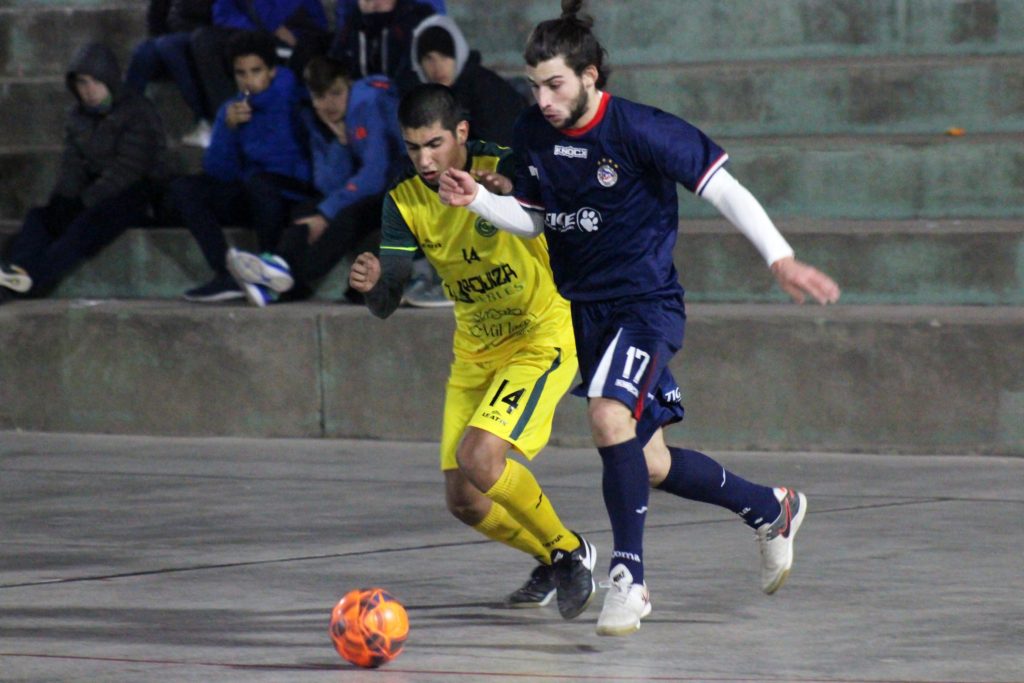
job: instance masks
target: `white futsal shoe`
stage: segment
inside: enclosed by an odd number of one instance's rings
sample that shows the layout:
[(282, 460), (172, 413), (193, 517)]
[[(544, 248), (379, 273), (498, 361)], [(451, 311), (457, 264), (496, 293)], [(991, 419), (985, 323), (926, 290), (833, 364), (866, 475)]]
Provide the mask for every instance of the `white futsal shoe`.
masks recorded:
[(756, 531), (761, 560), (761, 582), (763, 593), (772, 594), (778, 590), (788, 578), (793, 562), (795, 536), (801, 525), (807, 510), (807, 500), (805, 494), (786, 488), (775, 488), (774, 493), (780, 504), (782, 509), (778, 517), (774, 522), (761, 525)]
[(615, 636), (628, 635), (640, 629), (641, 619), (649, 615), (652, 609), (647, 585), (634, 583), (632, 574), (624, 564), (616, 564), (610, 572), (610, 582), (600, 584), (608, 588), (602, 610), (597, 622), (596, 633), (603, 636)]

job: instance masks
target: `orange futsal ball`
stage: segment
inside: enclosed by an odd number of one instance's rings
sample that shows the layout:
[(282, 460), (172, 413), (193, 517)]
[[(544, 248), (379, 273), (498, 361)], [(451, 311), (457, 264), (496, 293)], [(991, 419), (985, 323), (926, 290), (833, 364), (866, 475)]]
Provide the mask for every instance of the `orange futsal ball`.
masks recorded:
[(381, 588), (368, 588), (349, 591), (335, 606), (331, 615), (329, 631), (336, 650), (346, 660), (360, 667), (375, 668), (395, 658), (401, 653), (409, 631), (408, 615), (404, 607), (393, 595)]

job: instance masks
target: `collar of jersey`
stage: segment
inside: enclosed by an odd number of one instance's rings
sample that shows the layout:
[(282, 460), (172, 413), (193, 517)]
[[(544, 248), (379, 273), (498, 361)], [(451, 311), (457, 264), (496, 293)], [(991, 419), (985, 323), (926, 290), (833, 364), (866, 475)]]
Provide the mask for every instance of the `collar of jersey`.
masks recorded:
[(578, 137), (584, 135), (598, 125), (603, 120), (611, 95), (607, 92), (602, 92), (601, 100), (597, 111), (593, 119), (584, 126), (579, 128), (565, 129), (561, 132), (572, 137)]

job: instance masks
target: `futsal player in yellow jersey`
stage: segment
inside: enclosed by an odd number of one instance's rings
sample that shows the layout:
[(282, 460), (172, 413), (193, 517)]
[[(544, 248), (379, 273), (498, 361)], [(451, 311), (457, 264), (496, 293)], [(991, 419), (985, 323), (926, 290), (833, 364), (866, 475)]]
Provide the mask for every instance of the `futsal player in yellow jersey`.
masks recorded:
[(560, 614), (568, 620), (584, 611), (594, 592), (595, 548), (586, 539), (565, 527), (528, 467), (508, 454), (511, 448), (530, 461), (548, 442), (556, 405), (576, 377), (577, 363), (569, 307), (554, 286), (544, 239), (522, 240), (495, 228), (464, 208), (445, 206), (438, 199), (437, 184), (442, 173), (451, 167), (470, 171), (494, 192), (510, 192), (513, 172), (511, 150), (480, 141), (467, 141), (468, 125), (452, 92), (444, 86), (428, 83), (406, 94), (399, 106), (399, 121), (413, 168), (385, 196), (380, 254), (360, 253), (351, 268), (350, 287), (365, 294), (367, 305), (376, 316), (387, 317), (398, 307), (417, 250), (422, 250), (442, 279), (448, 297), (453, 300), (456, 329), (453, 342), (454, 359), (446, 389), (440, 460), (445, 479), (447, 507), (456, 518), (488, 537), (535, 557), (540, 563), (524, 586), (507, 597), (510, 607), (545, 605), (555, 593)]

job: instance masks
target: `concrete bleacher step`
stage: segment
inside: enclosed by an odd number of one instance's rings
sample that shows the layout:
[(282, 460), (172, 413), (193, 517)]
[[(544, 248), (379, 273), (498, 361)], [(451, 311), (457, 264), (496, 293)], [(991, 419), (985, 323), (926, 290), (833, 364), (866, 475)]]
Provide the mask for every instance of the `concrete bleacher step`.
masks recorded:
[[(596, 19), (595, 31), (604, 45), (611, 47), (611, 65), (757, 59), (761, 60), (850, 56), (1019, 53), (1024, 51), (1024, 5), (1017, 0), (942, 1), (924, 0), (825, 2), (818, 0), (691, 0), (684, 2), (658, 0), (588, 0), (585, 10)], [(520, 0), (516, 2), (452, 2), (449, 11), (474, 45), (485, 45), (491, 62), (519, 67), (525, 38), (537, 22), (559, 16), (559, 4), (550, 0)]]
[[(1007, 93), (1019, 92), (1023, 56), (963, 57), (947, 56), (930, 58), (814, 60), (691, 65), (679, 62), (649, 67), (628, 67), (618, 70), (609, 90), (613, 94), (645, 102), (682, 116), (716, 137), (761, 137), (782, 135), (845, 134), (940, 134), (954, 126), (971, 134), (1024, 132), (1024, 112)], [(60, 139), (65, 112), (73, 101), (60, 75), (0, 79), (0, 119), (7, 123), (0, 131), (0, 145), (46, 145)], [(155, 83), (149, 90), (172, 137), (177, 138), (191, 123), (191, 114), (171, 83)]]
[(111, 47), (119, 57), (122, 69), (126, 66), (132, 47), (146, 35), (146, 2), (80, 0), (57, 2), (45, 2), (0, 0), (0, 47), (0, 76), (11, 77), (51, 76), (62, 74), (80, 46), (91, 41), (103, 41)]
[(937, 134), (956, 127), (972, 133), (1024, 132), (1024, 111), (1013, 93), (1020, 93), (1024, 54), (991, 56), (948, 55), (920, 57), (895, 56), (765, 61), (738, 61), (701, 63), (671, 62), (654, 65), (629, 65), (616, 70), (607, 90), (614, 94), (651, 104), (678, 115), (719, 136), (749, 136), (832, 134)]
[[(792, 220), (778, 223), (801, 259), (818, 266), (833, 276), (843, 286), (843, 303), (860, 304), (967, 305), (1024, 305), (1024, 227), (1016, 221), (930, 221), (880, 222)], [(133, 298), (176, 299), (188, 288), (204, 283), (212, 276), (190, 234), (182, 228), (142, 228), (130, 230), (104, 251), (71, 274), (53, 291), (52, 297), (76, 299)], [(721, 220), (682, 221), (674, 257), (689, 301), (715, 303), (778, 303), (788, 298), (777, 288), (759, 255), (742, 235)], [(317, 295), (322, 300), (340, 300), (346, 288), (347, 259), (326, 278)], [(248, 251), (255, 248), (253, 232), (232, 228), (227, 234), (232, 243)], [(15, 222), (0, 226), (0, 237), (17, 229)]]
[[(233, 306), (201, 306), (172, 302), (84, 302), (47, 300), (0, 306), (0, 428), (140, 434), (374, 438), (436, 440), (439, 432), (453, 321), (450, 311), (402, 309), (389, 321), (379, 321), (361, 307), (310, 303), (261, 309)], [(671, 441), (711, 449), (737, 449), (1024, 454), (1024, 346), (1019, 344), (1024, 308), (690, 305), (686, 346), (671, 365), (682, 386), (689, 417), (671, 432)], [(589, 443), (583, 400), (565, 398), (557, 417), (552, 441), (563, 446)]]
[[(730, 154), (732, 173), (758, 197), (773, 217), (800, 216), (858, 219), (961, 218), (1010, 218), (1024, 216), (1024, 188), (1021, 165), (1024, 148), (1024, 133), (1010, 134), (967, 135), (957, 138), (942, 135), (900, 136), (829, 136), (717, 139)], [(20, 218), (30, 206), (44, 202), (52, 187), (59, 161), (60, 147), (0, 147), (0, 218)], [(714, 214), (713, 207), (681, 191), (680, 212), (685, 217), (707, 217)], [(197, 151), (177, 148), (174, 155), (176, 169), (197, 167)]]

